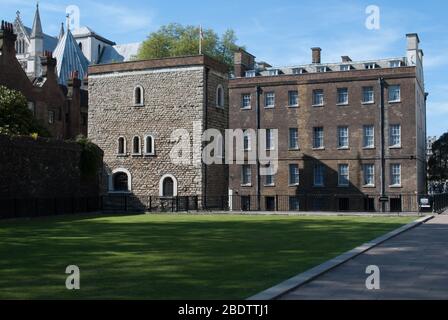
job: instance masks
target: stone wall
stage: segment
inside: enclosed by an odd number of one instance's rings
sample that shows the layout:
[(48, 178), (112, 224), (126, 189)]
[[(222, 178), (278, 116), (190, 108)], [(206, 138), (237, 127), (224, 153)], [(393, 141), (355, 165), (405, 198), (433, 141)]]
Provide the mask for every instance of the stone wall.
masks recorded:
[(0, 185), (0, 199), (48, 198), (79, 197), (94, 197), (98, 195), (99, 187), (99, 176), (91, 178), (81, 178), (80, 165), (81, 148), (77, 143), (48, 139), (39, 138), (35, 140), (30, 137), (13, 137), (0, 135), (0, 170), (1, 174)]

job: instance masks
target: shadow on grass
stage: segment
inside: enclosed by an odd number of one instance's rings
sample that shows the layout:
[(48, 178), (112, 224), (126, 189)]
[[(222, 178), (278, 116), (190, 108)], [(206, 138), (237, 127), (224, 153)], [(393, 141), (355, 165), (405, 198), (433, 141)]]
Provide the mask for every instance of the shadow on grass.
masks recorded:
[[(127, 216), (69, 217), (0, 223), (0, 299), (41, 299), (45, 298), (62, 299), (125, 299), (243, 299), (396, 228), (412, 219), (409, 218), (287, 217), (208, 216), (167, 216), (149, 215)], [(81, 290), (74, 292), (65, 289), (65, 268), (69, 265), (78, 265), (81, 270)]]

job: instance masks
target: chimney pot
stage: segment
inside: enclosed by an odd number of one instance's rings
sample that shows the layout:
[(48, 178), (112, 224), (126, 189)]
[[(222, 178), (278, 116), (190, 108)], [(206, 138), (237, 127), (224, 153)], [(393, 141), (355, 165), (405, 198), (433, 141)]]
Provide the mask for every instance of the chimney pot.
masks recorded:
[(312, 52), (312, 63), (315, 64), (320, 64), (321, 62), (321, 53), (322, 49), (318, 47), (313, 47), (315, 48), (311, 48)]

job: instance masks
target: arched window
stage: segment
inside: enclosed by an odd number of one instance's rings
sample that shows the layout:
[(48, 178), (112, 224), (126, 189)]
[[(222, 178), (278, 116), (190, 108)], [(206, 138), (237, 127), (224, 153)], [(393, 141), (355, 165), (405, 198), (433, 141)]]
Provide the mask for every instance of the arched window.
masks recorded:
[(118, 155), (125, 155), (126, 153), (126, 141), (124, 137), (119, 137), (118, 140), (118, 147), (117, 151)]
[(132, 178), (130, 172), (126, 169), (122, 168), (118, 168), (118, 169), (113, 170), (111, 174), (109, 176), (109, 192), (130, 192), (132, 189)]
[(145, 155), (153, 155), (155, 154), (154, 141), (154, 140), (153, 136), (149, 135), (148, 135), (146, 136), (145, 137), (145, 142), (144, 151)]
[(81, 49), (82, 52), (83, 47), (81, 41), (79, 44), (79, 48)]
[(137, 106), (143, 106), (144, 104), (144, 91), (142, 86), (136, 86), (134, 89), (134, 105)]
[(160, 180), (159, 187), (159, 195), (162, 197), (176, 197), (177, 195), (177, 179), (173, 176), (169, 174), (163, 176)]
[(218, 85), (216, 92), (216, 106), (220, 108), (224, 108), (224, 90), (222, 86), (223, 85)]
[(137, 136), (136, 135), (133, 139), (133, 153), (134, 155), (138, 155), (141, 154), (140, 143), (140, 138)]

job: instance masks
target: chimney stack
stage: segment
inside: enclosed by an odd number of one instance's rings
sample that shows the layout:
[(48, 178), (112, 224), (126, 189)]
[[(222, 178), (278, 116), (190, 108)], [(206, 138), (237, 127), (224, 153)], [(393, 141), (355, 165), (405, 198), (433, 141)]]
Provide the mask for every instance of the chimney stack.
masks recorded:
[(321, 53), (322, 49), (318, 47), (313, 47), (315, 48), (311, 48), (312, 52), (312, 63), (315, 64), (320, 64), (321, 62)]
[(42, 57), (41, 55), (42, 75), (44, 77), (52, 77), (56, 75), (56, 59), (52, 57), (52, 52), (48, 51), (44, 51)]
[(246, 71), (255, 69), (255, 57), (244, 50), (240, 48), (234, 54), (234, 73), (235, 77), (244, 77), (246, 72)]
[(2, 20), (1, 22), (0, 35), (0, 53), (1, 55), (10, 54), (15, 56), (16, 52), (15, 51), (15, 42), (18, 36), (14, 34), (13, 25), (13, 24), (7, 22)]

